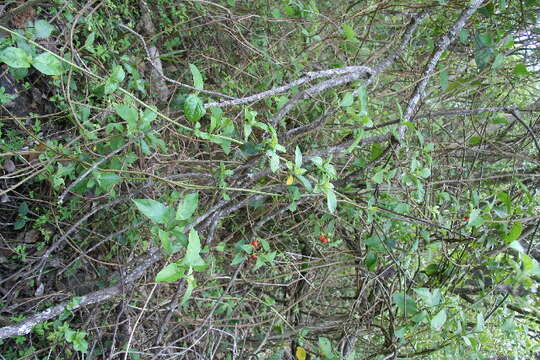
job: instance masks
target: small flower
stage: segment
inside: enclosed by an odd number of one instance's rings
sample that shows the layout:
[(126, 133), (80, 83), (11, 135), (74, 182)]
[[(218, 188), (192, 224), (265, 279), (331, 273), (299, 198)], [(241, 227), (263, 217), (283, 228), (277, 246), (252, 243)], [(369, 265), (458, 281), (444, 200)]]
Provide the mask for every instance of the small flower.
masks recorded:
[(322, 243), (327, 243), (330, 241), (323, 235), (322, 234), (319, 238), (319, 241)]

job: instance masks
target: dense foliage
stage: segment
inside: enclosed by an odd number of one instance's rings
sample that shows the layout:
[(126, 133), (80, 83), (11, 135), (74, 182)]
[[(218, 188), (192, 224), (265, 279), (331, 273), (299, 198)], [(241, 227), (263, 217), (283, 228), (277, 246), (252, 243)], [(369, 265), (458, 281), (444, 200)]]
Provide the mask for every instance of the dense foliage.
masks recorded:
[(540, 357), (540, 264), (540, 191), (540, 97), (540, 0), (412, 1), (381, 0), (339, 1), (313, 0), (109, 0), (55, 1), (8, 1), (0, 7), (0, 348), (1, 359), (385, 359), (532, 359)]

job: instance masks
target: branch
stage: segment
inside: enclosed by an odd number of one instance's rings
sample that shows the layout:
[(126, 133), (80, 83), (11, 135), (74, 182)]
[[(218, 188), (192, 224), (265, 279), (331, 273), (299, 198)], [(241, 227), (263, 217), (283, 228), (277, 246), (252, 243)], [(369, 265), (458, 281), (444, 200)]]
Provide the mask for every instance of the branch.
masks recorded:
[[(470, 7), (463, 11), (460, 17), (447, 33), (438, 40), (431, 58), (425, 67), (422, 76), (422, 80), (417, 84), (411, 97), (408, 102), (403, 121), (408, 122), (412, 120), (417, 109), (420, 101), (425, 96), (425, 89), (440, 59), (443, 53), (455, 39), (459, 31), (464, 27), (467, 20), (476, 10), (482, 4), (484, 0), (474, 0), (470, 6)], [(399, 133), (400, 141), (404, 137), (407, 127), (403, 125), (399, 129)]]
[[(81, 297), (79, 303), (70, 307), (71, 311), (89, 305), (99, 303), (121, 294), (124, 289), (125, 285), (130, 284), (142, 276), (147, 269), (155, 263), (161, 260), (162, 256), (159, 250), (153, 249), (151, 255), (147, 258), (129, 274), (126, 277), (123, 283), (115, 285), (105, 289), (93, 292)], [(73, 301), (67, 301), (49, 308), (41, 312), (31, 316), (25, 320), (15, 325), (0, 328), (0, 340), (8, 338), (12, 336), (18, 336), (25, 335), (31, 332), (32, 328), (36, 325), (49, 320), (59, 315), (66, 310)]]

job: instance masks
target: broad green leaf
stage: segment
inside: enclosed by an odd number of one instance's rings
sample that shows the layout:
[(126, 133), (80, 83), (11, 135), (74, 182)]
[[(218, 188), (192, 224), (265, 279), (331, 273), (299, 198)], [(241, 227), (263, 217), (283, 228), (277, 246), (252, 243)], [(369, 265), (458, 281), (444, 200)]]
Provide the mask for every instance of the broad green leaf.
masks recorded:
[(523, 227), (522, 223), (518, 221), (514, 223), (510, 231), (505, 235), (503, 239), (507, 245), (508, 244), (511, 243), (519, 239), (520, 236), (522, 232)]
[(351, 25), (347, 24), (343, 24), (342, 27), (343, 34), (345, 39), (351, 41), (357, 41), (357, 37), (356, 33), (354, 29)]
[(377, 256), (375, 252), (373, 251), (368, 250), (365, 260), (365, 264), (366, 268), (370, 271), (372, 271), (376, 270), (377, 264)]
[(182, 261), (182, 265), (189, 267), (193, 267), (193, 269), (198, 271), (204, 269), (206, 264), (200, 255), (201, 247), (200, 239), (198, 234), (195, 229), (191, 229), (189, 233), (188, 244), (185, 255)]
[(443, 309), (440, 311), (432, 318), (431, 323), (431, 328), (436, 331), (440, 331), (442, 328), (447, 319), (447, 316), (446, 309)]
[(272, 172), (276, 172), (279, 168), (280, 161), (278, 156), (275, 151), (268, 151), (268, 154), (270, 158), (270, 168)]
[(143, 130), (147, 130), (150, 129), (150, 126), (153, 121), (157, 118), (157, 113), (153, 110), (149, 109), (145, 109), (143, 113), (142, 112), (141, 120), (142, 124), (141, 126)]
[(332, 346), (330, 341), (328, 338), (324, 337), (320, 337), (318, 342), (321, 353), (326, 359), (334, 359), (335, 357), (332, 350)]
[(132, 200), (140, 211), (151, 220), (158, 224), (162, 224), (166, 223), (167, 219), (168, 207), (167, 207), (159, 202), (151, 199), (134, 199)]
[(200, 120), (204, 116), (206, 112), (205, 108), (204, 108), (202, 100), (195, 94), (191, 94), (185, 99), (184, 106), (184, 114), (187, 120), (192, 122), (196, 122)]
[(174, 282), (180, 279), (184, 274), (184, 269), (175, 263), (171, 263), (164, 267), (156, 276), (155, 282)]
[(330, 189), (326, 191), (327, 202), (327, 206), (330, 213), (333, 214), (335, 213), (337, 206), (337, 201), (335, 193)]
[(4, 62), (9, 66), (13, 68), (30, 68), (31, 57), (25, 52), (22, 49), (14, 47), (6, 47), (0, 54), (0, 61)]
[(440, 86), (442, 90), (446, 90), (448, 88), (449, 82), (449, 76), (447, 70), (444, 70), (440, 72), (439, 77), (440, 82)]
[(158, 236), (161, 244), (165, 253), (171, 255), (169, 254), (173, 254), (173, 250), (171, 241), (170, 240), (170, 233), (162, 230), (163, 229), (159, 229), (158, 232)]
[(431, 307), (439, 305), (441, 301), (442, 295), (440, 289), (435, 289), (432, 291), (426, 288), (416, 288), (414, 290), (421, 299), (425, 302), (428, 307)]
[(500, 67), (504, 64), (505, 57), (504, 54), (500, 53), (499, 52), (496, 56), (494, 61), (492, 65), (492, 69), (496, 69)]
[(123, 104), (119, 104), (114, 107), (116, 114), (122, 118), (122, 119), (128, 123), (128, 128), (132, 131), (136, 130), (137, 128), (138, 117), (138, 113), (136, 109), (129, 105)]
[(513, 73), (518, 76), (525, 76), (529, 75), (529, 72), (525, 64), (521, 63), (517, 63), (519, 64), (516, 64), (513, 70)]
[(480, 136), (472, 136), (469, 140), (469, 144), (474, 146), (475, 145), (479, 144), (482, 140), (482, 137)]
[(372, 177), (372, 181), (376, 184), (381, 184), (383, 182), (384, 178), (385, 171), (384, 170), (380, 170)]
[(480, 211), (479, 209), (475, 209), (470, 212), (469, 217), (468, 226), (470, 226), (474, 227), (482, 225), (484, 222), (484, 220), (480, 213)]
[(198, 89), (202, 90), (204, 85), (204, 83), (202, 75), (198, 69), (195, 64), (189, 64), (189, 66), (193, 79), (193, 86)]
[(113, 93), (118, 88), (120, 84), (125, 78), (125, 73), (121, 65), (114, 65), (111, 74), (107, 79), (105, 82), (104, 87), (104, 94), (107, 95)]
[(35, 38), (48, 38), (55, 29), (55, 27), (48, 22), (44, 20), (37, 20), (34, 25), (36, 33), (35, 34)]
[(482, 314), (481, 312), (477, 314), (476, 319), (476, 324), (475, 331), (479, 332), (483, 331), (485, 326), (484, 323), (484, 319), (483, 312)]
[(189, 193), (184, 198), (178, 205), (176, 213), (176, 220), (186, 220), (190, 218), (194, 213), (197, 209), (198, 205), (198, 193)]
[(354, 97), (352, 93), (351, 92), (347, 92), (342, 99), (340, 103), (340, 106), (343, 107), (349, 107), (353, 104), (354, 100)]
[(62, 63), (56, 56), (48, 52), (46, 52), (41, 54), (34, 58), (32, 62), (32, 66), (38, 70), (43, 74), (52, 76), (55, 75), (61, 75), (64, 71)]
[(408, 315), (411, 315), (417, 312), (417, 305), (414, 299), (408, 295), (401, 293), (394, 293), (396, 294), (391, 295), (395, 305), (403, 312)]
[(359, 115), (367, 117), (368, 115), (368, 102), (367, 91), (365, 87), (361, 85), (358, 89), (358, 93), (360, 102), (360, 111)]
[(300, 168), (302, 165), (303, 160), (302, 158), (302, 154), (300, 148), (297, 146), (295, 149), (295, 166), (296, 168)]

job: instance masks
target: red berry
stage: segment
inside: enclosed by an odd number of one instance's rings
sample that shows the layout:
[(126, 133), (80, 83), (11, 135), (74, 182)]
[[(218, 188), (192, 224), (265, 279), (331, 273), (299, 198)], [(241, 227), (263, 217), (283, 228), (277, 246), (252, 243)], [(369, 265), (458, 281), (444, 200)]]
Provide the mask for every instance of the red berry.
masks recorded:
[(257, 254), (252, 254), (251, 257), (252, 259), (256, 259), (257, 258)]
[(463, 220), (467, 221), (470, 219), (468, 218), (470, 217), (466, 216), (462, 218), (464, 219)]
[(250, 245), (251, 244), (253, 247), (257, 247), (261, 244), (257, 241), (251, 241)]
[(323, 243), (327, 243), (330, 241), (323, 235), (322, 234), (319, 238), (319, 241)]

